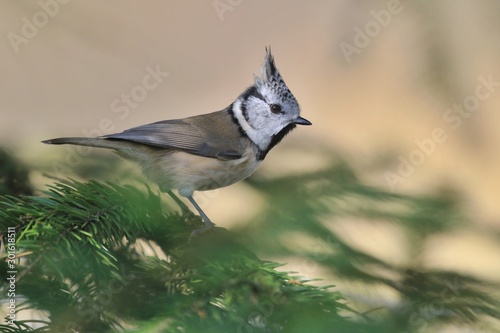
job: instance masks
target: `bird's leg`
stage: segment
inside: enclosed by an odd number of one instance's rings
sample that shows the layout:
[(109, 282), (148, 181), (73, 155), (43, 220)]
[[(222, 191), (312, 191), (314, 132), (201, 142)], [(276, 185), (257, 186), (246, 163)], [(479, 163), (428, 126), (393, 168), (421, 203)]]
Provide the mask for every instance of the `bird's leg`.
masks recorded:
[(189, 209), (187, 205), (174, 194), (172, 190), (166, 190), (165, 192), (173, 199), (180, 208), (183, 215), (193, 215), (192, 211)]
[(192, 196), (187, 196), (187, 198), (195, 208), (197, 210), (205, 224), (202, 228), (194, 230), (191, 234), (191, 237), (204, 233), (214, 228), (215, 224), (211, 221), (201, 208), (196, 202)]
[[(204, 223), (203, 227), (195, 230), (191, 233), (191, 237), (192, 237), (210, 230), (215, 226), (201, 208), (196, 202), (192, 196), (187, 196), (188, 199), (199, 213)], [(180, 208), (183, 215), (186, 216), (194, 216), (193, 212), (189, 209), (187, 205), (174, 194), (172, 190), (164, 190), (177, 204)]]

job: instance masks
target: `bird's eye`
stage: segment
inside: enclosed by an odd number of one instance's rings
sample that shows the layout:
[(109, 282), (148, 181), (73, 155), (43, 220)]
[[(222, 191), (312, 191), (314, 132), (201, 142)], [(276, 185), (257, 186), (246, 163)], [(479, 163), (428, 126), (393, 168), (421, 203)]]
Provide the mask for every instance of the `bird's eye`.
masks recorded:
[(282, 110), (281, 105), (277, 104), (271, 104), (270, 107), (271, 112), (275, 113), (276, 114), (280, 113)]

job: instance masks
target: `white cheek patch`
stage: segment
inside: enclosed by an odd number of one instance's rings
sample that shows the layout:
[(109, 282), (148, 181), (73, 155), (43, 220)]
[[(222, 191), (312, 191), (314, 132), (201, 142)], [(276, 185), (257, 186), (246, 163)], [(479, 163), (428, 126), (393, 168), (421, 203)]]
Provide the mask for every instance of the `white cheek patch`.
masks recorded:
[(267, 133), (264, 125), (264, 129), (256, 129), (251, 126), (245, 118), (243, 114), (242, 107), (242, 101), (239, 99), (233, 103), (232, 111), (241, 128), (252, 141), (255, 144), (262, 150), (266, 150), (269, 144), (271, 139), (272, 133)]

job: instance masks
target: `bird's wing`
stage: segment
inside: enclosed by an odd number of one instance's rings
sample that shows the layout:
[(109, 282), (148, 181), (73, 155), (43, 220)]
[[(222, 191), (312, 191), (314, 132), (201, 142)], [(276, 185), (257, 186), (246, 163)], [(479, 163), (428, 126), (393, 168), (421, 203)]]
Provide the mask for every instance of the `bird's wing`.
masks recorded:
[(244, 152), (239, 146), (227, 144), (224, 131), (220, 131), (214, 123), (209, 126), (197, 126), (197, 121), (191, 121), (195, 117), (191, 118), (162, 121), (132, 128), (120, 133), (103, 136), (103, 138), (113, 140), (124, 140), (160, 148), (174, 149), (202, 156), (227, 160), (237, 159), (241, 158)]

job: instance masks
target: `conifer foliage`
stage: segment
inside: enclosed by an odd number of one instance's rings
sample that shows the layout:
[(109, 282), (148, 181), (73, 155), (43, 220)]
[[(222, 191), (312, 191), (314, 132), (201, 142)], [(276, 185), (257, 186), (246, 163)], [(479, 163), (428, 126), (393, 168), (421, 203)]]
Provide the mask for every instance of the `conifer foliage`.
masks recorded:
[[(445, 271), (427, 271), (416, 261), (409, 260), (407, 265), (395, 266), (352, 247), (327, 226), (325, 220), (352, 216), (376, 223), (393, 223), (407, 230), (415, 254), (427, 236), (459, 227), (466, 223), (452, 197), (419, 198), (397, 195), (362, 185), (347, 165), (337, 163), (323, 172), (249, 183), (268, 197), (269, 204), (256, 219), (243, 228), (230, 231), (221, 228), (190, 239), (190, 232), (200, 226), (196, 215), (179, 215), (163, 196), (151, 189), (93, 181), (80, 182), (71, 180), (56, 183), (38, 195), (11, 194), (0, 197), (0, 229), (4, 246), (0, 264), (2, 300), (7, 300), (9, 263), (5, 249), (8, 243), (8, 230), (15, 230), (16, 265), (16, 320), (3, 322), (0, 328), (2, 332), (332, 332), (411, 332), (460, 322), (479, 327), (499, 316), (498, 301), (489, 292), (493, 287), (472, 277)], [(323, 268), (337, 278), (361, 283), (366, 286), (385, 285), (401, 295), (397, 306), (374, 307), (341, 295), (333, 286), (317, 287), (307, 280), (280, 268), (288, 260), (307, 260)], [(290, 241), (293, 235), (301, 235), (322, 244), (321, 253)], [(30, 308), (42, 312), (44, 320), (21, 320), (19, 315)], [(425, 312), (429, 304), (439, 304), (439, 311)], [(285, 258), (279, 263), (262, 258)], [(448, 289), (449, 298), (442, 300), (442, 293)], [(366, 307), (366, 314), (353, 309)]]

